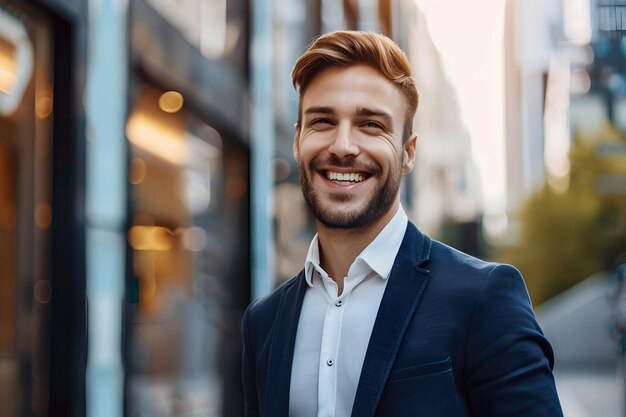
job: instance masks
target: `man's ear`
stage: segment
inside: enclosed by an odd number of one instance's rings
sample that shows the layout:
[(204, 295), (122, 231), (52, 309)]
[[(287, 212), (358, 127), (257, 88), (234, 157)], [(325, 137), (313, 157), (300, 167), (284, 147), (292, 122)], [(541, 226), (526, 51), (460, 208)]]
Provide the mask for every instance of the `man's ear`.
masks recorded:
[(293, 144), (293, 155), (295, 160), (299, 165), (299, 147), (300, 131), (299, 124), (295, 122), (294, 126), (295, 130)]
[(403, 145), (403, 163), (402, 170), (403, 176), (411, 172), (413, 168), (415, 163), (416, 151), (416, 147), (417, 135), (413, 134)]

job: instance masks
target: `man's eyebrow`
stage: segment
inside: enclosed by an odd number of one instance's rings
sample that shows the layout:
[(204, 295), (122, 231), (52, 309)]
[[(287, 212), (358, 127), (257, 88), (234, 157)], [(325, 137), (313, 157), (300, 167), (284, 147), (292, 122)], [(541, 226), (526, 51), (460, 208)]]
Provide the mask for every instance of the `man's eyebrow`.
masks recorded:
[(392, 115), (382, 110), (363, 107), (359, 107), (357, 110), (356, 114), (359, 116), (373, 116), (382, 117), (388, 119), (392, 119)]
[(336, 113), (335, 108), (331, 106), (311, 106), (313, 107), (306, 108), (304, 112), (306, 114), (327, 114), (332, 115)]
[[(358, 107), (356, 113), (357, 116), (373, 116), (380, 117), (388, 119), (392, 119), (391, 114), (382, 110), (364, 107)], [(325, 114), (332, 115), (336, 114), (335, 108), (331, 106), (312, 106), (304, 110), (304, 114)]]

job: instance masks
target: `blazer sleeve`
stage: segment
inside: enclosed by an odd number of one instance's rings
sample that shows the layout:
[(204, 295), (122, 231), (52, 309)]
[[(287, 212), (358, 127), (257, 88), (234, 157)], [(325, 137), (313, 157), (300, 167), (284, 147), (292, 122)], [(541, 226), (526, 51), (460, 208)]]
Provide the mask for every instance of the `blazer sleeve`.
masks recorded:
[(468, 335), (465, 375), (466, 384), (472, 415), (484, 417), (563, 417), (552, 373), (553, 361), (553, 351), (536, 321), (525, 285), (520, 273), (510, 265), (498, 265), (491, 271), (473, 312)]
[(242, 321), (243, 339), (242, 370), (242, 377), (244, 400), (244, 417), (256, 417), (260, 415), (258, 399), (258, 390), (256, 384), (256, 370), (255, 351), (251, 343), (249, 319), (250, 314), (250, 308), (246, 312)]

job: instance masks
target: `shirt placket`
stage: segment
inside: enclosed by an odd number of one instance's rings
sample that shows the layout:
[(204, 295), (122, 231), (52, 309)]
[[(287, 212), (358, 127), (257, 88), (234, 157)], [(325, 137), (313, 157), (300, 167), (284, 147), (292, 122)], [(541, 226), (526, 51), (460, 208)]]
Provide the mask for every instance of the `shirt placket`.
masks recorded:
[(319, 369), (318, 392), (318, 417), (333, 417), (335, 413), (337, 393), (337, 370), (339, 365), (338, 358), (341, 328), (344, 308), (342, 308), (345, 297), (330, 299), (329, 296), (325, 314), (320, 354)]

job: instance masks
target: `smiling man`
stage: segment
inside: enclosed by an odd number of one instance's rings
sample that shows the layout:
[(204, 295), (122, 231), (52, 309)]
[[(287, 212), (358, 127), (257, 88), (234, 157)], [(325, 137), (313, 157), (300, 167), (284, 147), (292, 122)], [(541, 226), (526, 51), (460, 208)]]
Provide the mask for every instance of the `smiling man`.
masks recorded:
[(302, 272), (248, 309), (243, 322), (244, 341), (243, 376), (246, 416), (278, 417), (450, 417), (457, 416), (496, 417), (562, 416), (552, 374), (553, 354), (534, 317), (523, 280), (512, 266), (482, 262), (423, 235), (408, 219), (400, 203), (399, 190), (402, 176), (412, 171), (415, 159), (416, 136), (411, 131), (419, 96), (405, 55), (392, 40), (376, 33), (340, 31), (318, 37), (296, 63), (291, 77), (300, 95), (294, 147), (303, 194), (316, 220), (317, 235), (313, 238)]

